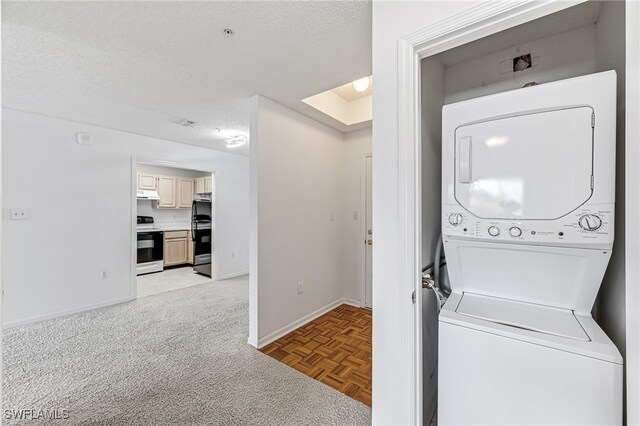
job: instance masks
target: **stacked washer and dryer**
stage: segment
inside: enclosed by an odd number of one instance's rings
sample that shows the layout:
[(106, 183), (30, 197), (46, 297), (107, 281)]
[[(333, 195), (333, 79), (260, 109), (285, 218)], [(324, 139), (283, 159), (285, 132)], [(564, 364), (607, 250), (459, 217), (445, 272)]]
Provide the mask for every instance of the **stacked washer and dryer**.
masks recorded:
[(438, 424), (622, 424), (623, 360), (619, 351), (592, 318), (591, 311), (611, 255), (614, 233), (616, 106), (616, 73), (609, 71), (506, 92), (448, 105), (443, 108), (443, 177), (442, 232), (452, 293), (439, 315)]

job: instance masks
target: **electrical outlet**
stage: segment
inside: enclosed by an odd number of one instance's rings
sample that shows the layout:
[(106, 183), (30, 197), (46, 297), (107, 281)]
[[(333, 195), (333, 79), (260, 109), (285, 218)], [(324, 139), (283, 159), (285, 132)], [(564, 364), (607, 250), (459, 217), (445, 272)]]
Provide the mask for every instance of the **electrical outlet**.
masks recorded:
[(102, 270), (100, 276), (102, 281), (103, 280), (108, 280), (109, 276), (107, 271), (106, 270)]
[(10, 211), (10, 219), (13, 220), (26, 220), (29, 218), (28, 211), (27, 209), (21, 208), (11, 208)]
[(303, 293), (304, 289), (303, 288), (303, 281), (299, 281), (301, 282), (298, 282), (297, 289), (299, 295)]
[(358, 220), (359, 218), (359, 212), (356, 210), (354, 210), (353, 213), (352, 218), (353, 216), (353, 220)]

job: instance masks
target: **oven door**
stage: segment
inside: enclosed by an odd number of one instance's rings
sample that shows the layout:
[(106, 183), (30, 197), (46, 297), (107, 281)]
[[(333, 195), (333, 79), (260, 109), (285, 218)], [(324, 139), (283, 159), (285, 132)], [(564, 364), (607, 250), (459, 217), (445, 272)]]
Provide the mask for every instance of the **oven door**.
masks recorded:
[(137, 264), (141, 264), (151, 262), (163, 261), (163, 232), (138, 232), (137, 237)]

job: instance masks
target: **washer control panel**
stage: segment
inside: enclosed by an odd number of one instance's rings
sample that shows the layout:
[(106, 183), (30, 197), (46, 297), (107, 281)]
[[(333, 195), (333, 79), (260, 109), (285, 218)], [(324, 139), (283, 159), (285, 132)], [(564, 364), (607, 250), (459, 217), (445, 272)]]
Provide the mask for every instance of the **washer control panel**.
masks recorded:
[(584, 206), (565, 216), (558, 219), (546, 220), (520, 220), (488, 219), (476, 217), (460, 207), (450, 206), (443, 206), (442, 228), (444, 237), (461, 237), (482, 240), (520, 243), (588, 245), (592, 244), (598, 246), (612, 244), (613, 238), (614, 204)]

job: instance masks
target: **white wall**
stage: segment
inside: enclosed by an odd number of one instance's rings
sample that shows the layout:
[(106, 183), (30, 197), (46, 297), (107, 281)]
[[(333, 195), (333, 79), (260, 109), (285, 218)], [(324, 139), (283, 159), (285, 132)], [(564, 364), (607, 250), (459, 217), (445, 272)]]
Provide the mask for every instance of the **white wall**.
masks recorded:
[[(341, 133), (263, 97), (254, 97), (253, 102), (251, 159), (252, 213), (250, 316), (250, 344), (261, 347), (328, 309), (349, 299), (352, 303), (360, 303), (359, 277), (362, 272), (358, 252), (359, 231), (362, 219), (360, 191), (363, 155), (370, 151), (370, 130), (364, 130), (345, 136)], [(303, 294), (297, 294), (299, 281), (303, 282)], [(353, 211), (358, 211), (359, 220), (352, 219)]]
[[(132, 261), (133, 256), (132, 231), (135, 225), (132, 221), (132, 158), (172, 161), (191, 169), (216, 171), (219, 203), (226, 207), (219, 215), (220, 275), (245, 274), (248, 269), (249, 181), (249, 158), (207, 149), (9, 109), (3, 109), (3, 157), (10, 160), (3, 163), (3, 206), (4, 210), (2, 276), (4, 295), (3, 323), (12, 325), (125, 300), (132, 297)], [(30, 219), (25, 221), (11, 221), (7, 219), (7, 208), (19, 207), (29, 209)], [(87, 132), (93, 135), (93, 146), (82, 146), (75, 143), (75, 132)], [(100, 270), (108, 271), (109, 279), (100, 280)], [(229, 259), (233, 250), (236, 259)]]
[[(465, 61), (446, 68), (445, 79), (445, 103), (450, 103), (523, 87), (528, 82), (544, 83), (594, 73), (596, 69), (595, 58), (596, 34), (594, 26), (589, 26), (516, 45), (493, 53)], [(526, 53), (531, 53), (533, 67), (520, 72), (500, 74), (500, 66), (501, 62)]]
[[(342, 298), (343, 293), (340, 262), (340, 224), (338, 218), (341, 199), (340, 169), (342, 134), (260, 96), (257, 101), (258, 128), (251, 128), (252, 141), (251, 152), (257, 159), (257, 188), (252, 188), (257, 194), (257, 223), (257, 269), (251, 269), (252, 286), (256, 283), (258, 291), (257, 330), (250, 334), (254, 344), (260, 346), (284, 328), (312, 313)], [(304, 292), (298, 295), (297, 284), (304, 281)]]
[(601, 7), (598, 21), (595, 27), (595, 39), (596, 71), (616, 70), (617, 78), (616, 189), (615, 239), (611, 259), (601, 287), (597, 302), (597, 319), (599, 323), (624, 356), (626, 348), (625, 329), (625, 233), (626, 229), (625, 216), (625, 62), (625, 7), (624, 2), (613, 2), (603, 1)]
[(398, 71), (397, 64), (399, 39), (420, 29), (457, 14), (478, 4), (477, 2), (426, 1), (420, 2), (400, 1), (396, 2), (373, 1), (373, 73), (375, 80), (373, 87), (374, 98), (373, 117), (373, 227), (377, 233), (373, 253), (373, 346), (373, 398), (372, 411), (374, 424), (410, 424), (413, 420), (415, 402), (409, 384), (414, 382), (414, 353), (405, 349), (412, 340), (413, 320), (406, 320), (405, 312), (412, 309), (411, 298), (411, 289), (403, 287), (398, 282), (401, 269), (399, 246), (399, 225), (398, 202), (399, 198), (398, 139)]

